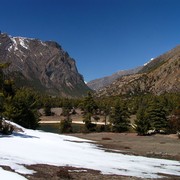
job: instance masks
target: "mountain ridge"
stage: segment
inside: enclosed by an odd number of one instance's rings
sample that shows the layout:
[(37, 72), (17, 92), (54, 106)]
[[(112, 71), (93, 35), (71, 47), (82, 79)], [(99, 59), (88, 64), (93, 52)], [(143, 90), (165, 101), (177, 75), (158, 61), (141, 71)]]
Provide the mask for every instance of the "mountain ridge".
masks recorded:
[(87, 83), (88, 86), (92, 89), (96, 91), (104, 87), (109, 85), (114, 81), (123, 76), (134, 74), (140, 71), (142, 67), (143, 66), (140, 66), (132, 69), (126, 70), (121, 70), (109, 76), (104, 77), (93, 80)]
[(155, 58), (148, 63), (143, 66), (141, 70), (138, 72), (134, 74), (126, 76), (121, 77), (108, 86), (101, 89), (95, 94), (100, 97), (103, 96), (129, 95), (136, 95), (144, 93), (152, 93), (158, 95), (165, 93), (179, 93), (180, 91), (180, 46), (178, 46), (173, 49)]

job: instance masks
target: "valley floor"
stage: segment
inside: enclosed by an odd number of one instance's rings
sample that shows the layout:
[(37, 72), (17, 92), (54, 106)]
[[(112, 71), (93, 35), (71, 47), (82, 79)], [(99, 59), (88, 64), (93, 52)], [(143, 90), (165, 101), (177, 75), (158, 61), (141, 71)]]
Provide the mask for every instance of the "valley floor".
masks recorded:
[(102, 133), (78, 133), (72, 134), (70, 135), (85, 139), (92, 140), (100, 146), (106, 149), (106, 148), (111, 150), (114, 151), (118, 152), (118, 151), (122, 153), (127, 154), (139, 155), (149, 157), (155, 157), (159, 158), (175, 160), (179, 160), (180, 162), (180, 138), (179, 140), (176, 134), (166, 135), (162, 135), (158, 134), (149, 136), (139, 136), (135, 133), (109, 133), (104, 132)]
[[(117, 154), (118, 159), (118, 153), (133, 155), (138, 155), (162, 158), (162, 163), (161, 160), (157, 160), (157, 167), (158, 168), (160, 167), (158, 164), (166, 163), (163, 159), (167, 159), (180, 160), (180, 141), (176, 135), (168, 135), (142, 136), (138, 136), (134, 133), (94, 133), (84, 134), (80, 133), (72, 134), (67, 134), (71, 136), (59, 136), (51, 134), (41, 133), (34, 131), (25, 130), (25, 133), (16, 133), (11, 138), (5, 137), (0, 139), (4, 145), (6, 141), (8, 146), (8, 141), (17, 144), (18, 141), (24, 143), (24, 147), (19, 147), (13, 146), (13, 149), (9, 149), (11, 155), (3, 158), (0, 162), (4, 162), (0, 165), (4, 170), (11, 171), (15, 171), (9, 167), (5, 162), (14, 159), (14, 157), (10, 156), (16, 152), (22, 148), (26, 150), (29, 147), (25, 147), (31, 143), (35, 145), (36, 149), (31, 149), (36, 152), (36, 155), (39, 159), (39, 156), (45, 157), (50, 160), (41, 160), (42, 164), (38, 163), (34, 163), (26, 164), (26, 161), (23, 161), (25, 165), (24, 166), (31, 171), (33, 170), (37, 173), (29, 174), (22, 174), (23, 170), (19, 170), (20, 174), (27, 178), (29, 180), (42, 180), (46, 179), (51, 180), (63, 180), (67, 179), (82, 180), (140, 180), (146, 180), (149, 178), (142, 178), (134, 176), (128, 176), (109, 174), (101, 174), (99, 170), (94, 170), (85, 168), (81, 165), (79, 168), (70, 166), (60, 166), (48, 165), (44, 162), (49, 161), (54, 157), (54, 152), (58, 158), (62, 160), (68, 160), (69, 156), (76, 157), (69, 154), (68, 157), (63, 149), (74, 152), (73, 148), (79, 146), (81, 150), (86, 152), (86, 144), (79, 142), (79, 139), (74, 138), (73, 136), (82, 138), (90, 140), (94, 140), (91, 142), (97, 145), (93, 146), (95, 151), (99, 151), (96, 146), (100, 146), (100, 149), (103, 149), (108, 152), (115, 152), (112, 154)], [(142, 167), (148, 165), (144, 162), (147, 160), (142, 157), (138, 157), (139, 164), (137, 164), (135, 156), (132, 156), (131, 160), (135, 158), (131, 163), (135, 163), (132, 167), (132, 172), (134, 168), (137, 169), (134, 165)], [(176, 172), (174, 175), (166, 175), (163, 173), (164, 178), (168, 180), (176, 180), (180, 179), (180, 175), (176, 176)], [(100, 163), (103, 167), (105, 164), (110, 167), (112, 166), (111, 161), (109, 162), (107, 161), (108, 157), (105, 156), (109, 154), (105, 154), (104, 158), (104, 163)], [(101, 153), (94, 154), (93, 159), (88, 159), (88, 160), (96, 163), (96, 158), (98, 161), (99, 155), (104, 152), (100, 150)], [(24, 151), (25, 153), (23, 157), (32, 159), (34, 158), (31, 154), (31, 152)], [(53, 150), (54, 148), (57, 152), (48, 151), (50, 156), (46, 156), (46, 150), (50, 148), (49, 145), (51, 145)], [(130, 157), (128, 156), (120, 162), (119, 163), (125, 166), (127, 166), (126, 158)], [(62, 138), (67, 139), (61, 143), (55, 143)], [(76, 155), (79, 159), (85, 154), (81, 153)], [(67, 149), (64, 145), (67, 143), (71, 146)], [(21, 154), (15, 155), (15, 161), (19, 155), (21, 158)], [(43, 145), (45, 148), (42, 152), (41, 150)], [(80, 164), (84, 162), (82, 158), (82, 161), (79, 161)], [(151, 162), (150, 158), (151, 163), (156, 160), (153, 158)], [(150, 164), (148, 163), (149, 168), (152, 168)], [(52, 137), (54, 141), (53, 143), (51, 140)], [(65, 157), (60, 154), (64, 153)], [(30, 155), (26, 157), (26, 153)], [(99, 165), (97, 169), (101, 169)], [(20, 168), (15, 166), (15, 170), (16, 168)], [(43, 139), (43, 144), (41, 144)], [(56, 160), (54, 158), (53, 162)], [(177, 168), (180, 166), (178, 164)], [(113, 162), (116, 164), (116, 161)], [(65, 144), (61, 144), (64, 142)], [(38, 147), (40, 148), (38, 151)], [(87, 152), (89, 151), (87, 148)], [(153, 164), (154, 168), (156, 168)]]
[[(164, 135), (142, 136), (138, 136), (134, 133), (90, 133), (86, 134), (80, 133), (70, 134), (72, 136), (78, 137), (86, 139), (95, 141), (94, 143), (100, 146), (108, 151), (124, 153), (125, 154), (142, 155), (140, 156), (154, 157), (166, 159), (179, 160), (180, 162), (180, 141), (175, 134), (173, 135)], [(100, 171), (80, 169), (72, 167), (60, 167), (45, 165), (39, 164), (41, 165), (33, 165), (28, 167), (34, 170), (39, 173), (27, 176), (28, 179), (33, 180), (42, 180), (46, 178), (54, 180), (64, 179), (68, 179), (81, 180), (121, 180), (145, 180), (146, 178), (140, 179), (142, 178), (121, 176), (115, 175), (104, 175), (99, 172)], [(176, 176), (170, 176), (172, 175), (166, 177), (166, 180), (176, 180), (180, 179), (180, 177)], [(58, 174), (64, 172), (64, 177)], [(48, 171), (45, 170), (48, 169)]]
[[(180, 162), (180, 138), (179, 140), (176, 134), (166, 135), (162, 135), (158, 134), (149, 136), (137, 136), (137, 133), (117, 133), (103, 132), (101, 133), (78, 133), (70, 134), (70, 135), (82, 138), (96, 141), (96, 143), (105, 148), (108, 148), (118, 150), (121, 152), (128, 154), (140, 155), (144, 156), (153, 157), (163, 158), (175, 160), (179, 160)], [(49, 125), (51, 123), (59, 123), (64, 117), (59, 115), (63, 112), (62, 111), (61, 108), (53, 108), (53, 112), (55, 113), (55, 116), (41, 116), (41, 121), (39, 122), (45, 124)], [(81, 114), (80, 110), (77, 110), (78, 114), (71, 116), (73, 123), (84, 124), (82, 120), (83, 118)], [(98, 124), (104, 124), (103, 117), (101, 117), (100, 121), (96, 122)], [(132, 115), (131, 121), (134, 121), (134, 117)]]
[[(108, 152), (122, 153), (124, 154), (141, 156), (164, 159), (168, 159), (173, 160), (180, 161), (180, 141), (176, 134), (166, 135), (162, 135), (158, 134), (150, 136), (139, 136), (135, 133), (120, 133), (102, 132), (100, 133), (80, 133), (66, 134), (68, 135), (94, 141), (93, 143)], [(70, 175), (70, 179), (85, 180), (110, 180), (108, 179), (115, 180), (139, 180), (142, 178), (136, 177), (130, 177), (115, 175), (102, 175), (99, 171), (91, 170), (84, 171), (84, 169), (79, 169), (72, 167), (60, 167), (38, 164), (40, 165), (33, 165), (28, 167), (34, 170), (39, 173), (28, 176), (28, 179), (33, 180), (42, 180), (46, 178), (54, 180), (59, 179), (69, 179), (65, 176)], [(58, 116), (57, 113), (60, 109), (56, 109), (55, 116), (48, 117), (44, 116), (41, 117), (41, 123), (49, 124), (50, 123), (55, 123), (59, 122), (62, 117), (60, 119), (60, 112)], [(75, 122), (79, 123), (82, 119), (81, 115), (76, 115), (72, 117), (74, 124)], [(179, 176), (168, 175), (165, 179), (172, 180), (180, 179)], [(64, 178), (59, 176), (59, 172), (64, 172), (65, 175)], [(100, 122), (103, 123), (103, 121)], [(45, 170), (48, 169), (48, 171)]]
[[(176, 135), (165, 135), (143, 136), (138, 136), (134, 133), (91, 133), (87, 134), (78, 133), (74, 134), (69, 135), (95, 141), (96, 144), (104, 148), (108, 151), (116, 152), (120, 152), (126, 154), (140, 155), (144, 156), (162, 158), (176, 160), (180, 160), (180, 151), (179, 153), (180, 145), (180, 141)], [(27, 178), (30, 180), (42, 180), (46, 178), (53, 180), (65, 179), (84, 180), (113, 180), (139, 180), (142, 178), (111, 175), (102, 175), (99, 171), (83, 169), (81, 167), (80, 169), (72, 167), (59, 167), (47, 165), (40, 164), (38, 165), (34, 165), (27, 167), (38, 172), (32, 175), (28, 175)], [(165, 180), (176, 180), (180, 179), (180, 177), (172, 176), (167, 176)], [(63, 172), (64, 175), (60, 176), (59, 174)], [(142, 179), (145, 180), (145, 178)]]

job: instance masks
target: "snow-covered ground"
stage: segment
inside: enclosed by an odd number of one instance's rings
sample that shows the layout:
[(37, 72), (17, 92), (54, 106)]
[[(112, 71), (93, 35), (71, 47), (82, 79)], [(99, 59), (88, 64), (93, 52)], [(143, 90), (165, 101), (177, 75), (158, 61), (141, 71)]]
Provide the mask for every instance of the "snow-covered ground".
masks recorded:
[(46, 164), (60, 166), (69, 166), (86, 168), (90, 169), (99, 170), (104, 174), (113, 174), (129, 176), (133, 176), (147, 178), (158, 178), (162, 177), (158, 173), (180, 176), (180, 162), (177, 161), (149, 158), (138, 156), (124, 155), (120, 153), (106, 152), (95, 145), (90, 141), (74, 137), (49, 133), (38, 131), (24, 129), (23, 128), (24, 132), (15, 133), (10, 136), (0, 136), (0, 166), (10, 166), (16, 173), (6, 171), (0, 168), (0, 179), (12, 180), (21, 180), (25, 179), (21, 174), (31, 174), (36, 172), (24, 168), (24, 165), (41, 164)]

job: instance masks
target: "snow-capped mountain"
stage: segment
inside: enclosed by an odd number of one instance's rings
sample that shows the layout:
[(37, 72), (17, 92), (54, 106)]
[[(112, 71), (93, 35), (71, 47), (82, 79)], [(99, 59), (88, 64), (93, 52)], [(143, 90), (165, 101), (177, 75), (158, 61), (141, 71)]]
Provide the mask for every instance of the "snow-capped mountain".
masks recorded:
[(72, 96), (81, 96), (86, 93), (89, 89), (85, 83), (83, 77), (78, 72), (76, 65), (75, 60), (70, 57), (68, 53), (63, 50), (61, 46), (57, 43), (52, 41), (46, 41), (44, 42), (40, 40), (22, 37), (13, 37), (3, 33), (0, 36), (0, 63), (10, 62), (11, 64), (6, 72), (11, 75), (14, 79), (17, 86), (31, 86), (38, 90), (42, 92), (47, 92), (53, 95)]

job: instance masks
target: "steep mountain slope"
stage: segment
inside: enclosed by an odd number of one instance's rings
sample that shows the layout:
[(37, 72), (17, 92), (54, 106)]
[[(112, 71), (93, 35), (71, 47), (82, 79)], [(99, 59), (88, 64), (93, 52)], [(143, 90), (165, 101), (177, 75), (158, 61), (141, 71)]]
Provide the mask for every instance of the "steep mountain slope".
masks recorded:
[(55, 42), (49, 41), (43, 42), (37, 39), (24, 38), (20, 37), (11, 37), (6, 34), (0, 34), (0, 63), (10, 62), (11, 64), (6, 73), (10, 74), (14, 79), (17, 86), (31, 86), (40, 91), (48, 93), (52, 95), (59, 95), (64, 96), (75, 97), (84, 95), (89, 89), (84, 82), (82, 75), (79, 74), (75, 64), (75, 60), (70, 57), (67, 52), (62, 49), (60, 45)]
[(89, 82), (87, 84), (90, 88), (94, 90), (98, 90), (105, 87), (109, 85), (114, 81), (119, 78), (123, 76), (134, 74), (141, 70), (142, 68), (143, 67), (138, 67), (133, 69), (127, 70), (123, 70), (113, 74), (111, 76), (107, 76), (102, 78), (96, 79)]
[(97, 96), (103, 96), (128, 95), (132, 94), (151, 93), (156, 94), (158, 95), (166, 92), (171, 93), (175, 93), (180, 92), (180, 46), (177, 46), (177, 47), (166, 53), (154, 59), (148, 63), (136, 74), (131, 75), (122, 77), (115, 81), (109, 86), (100, 90), (97, 92)]

